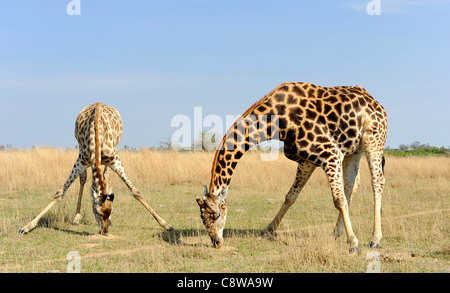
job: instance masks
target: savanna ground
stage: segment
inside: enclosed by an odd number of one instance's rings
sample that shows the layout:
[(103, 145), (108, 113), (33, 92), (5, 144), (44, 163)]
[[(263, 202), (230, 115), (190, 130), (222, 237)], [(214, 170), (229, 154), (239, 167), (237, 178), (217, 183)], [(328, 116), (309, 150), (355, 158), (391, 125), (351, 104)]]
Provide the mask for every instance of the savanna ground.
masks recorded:
[(0, 152), (0, 272), (65, 272), (69, 261), (66, 256), (75, 250), (81, 257), (81, 272), (155, 272), (159, 273), (186, 272), (256, 273), (315, 272), (366, 272), (376, 260), (367, 256), (372, 250), (379, 253), (379, 267), (381, 272), (450, 272), (449, 214), (450, 210), (450, 157), (440, 156), (414, 157), (399, 157), (387, 156), (386, 171), (386, 186), (383, 199), (382, 227), (383, 231), (382, 248), (368, 249), (373, 223), (373, 199), (368, 168), (364, 157), (361, 162), (362, 184), (350, 207), (350, 215), (355, 233), (360, 242), (361, 254), (349, 256), (345, 233), (337, 241), (331, 236), (338, 214), (333, 204), (330, 191), (323, 170), (317, 169), (295, 203), (284, 218), (275, 236), (261, 236), (259, 231), (270, 223), (282, 204), (296, 173), (296, 164), (280, 154), (277, 160), (266, 162), (260, 161), (260, 153), (248, 152), (238, 165), (228, 193), (228, 218), (224, 233), (225, 243), (221, 249), (214, 249), (201, 221), (195, 197), (202, 194), (203, 186), (209, 183), (210, 170), (214, 152), (191, 152), (123, 151), (119, 153), (129, 176), (151, 206), (177, 229), (175, 233), (164, 232), (139, 202), (135, 200), (117, 176), (112, 174), (112, 184), (116, 195), (109, 238), (97, 236), (98, 227), (93, 215), (89, 190), (92, 175), (89, 170), (82, 209), (83, 219), (78, 226), (70, 225), (75, 213), (79, 184), (78, 180), (72, 185), (67, 194), (39, 223), (36, 229), (24, 237), (18, 233), (19, 229), (38, 214), (51, 200), (56, 190), (64, 184), (78, 155), (77, 150), (57, 150), (50, 148), (38, 148), (33, 150)]

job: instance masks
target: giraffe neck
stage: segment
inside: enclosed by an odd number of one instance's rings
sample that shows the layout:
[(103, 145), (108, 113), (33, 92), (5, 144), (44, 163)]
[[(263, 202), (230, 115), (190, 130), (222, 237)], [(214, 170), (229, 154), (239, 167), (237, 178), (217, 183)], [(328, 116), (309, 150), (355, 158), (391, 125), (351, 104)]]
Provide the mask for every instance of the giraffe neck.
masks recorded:
[(264, 141), (272, 139), (278, 139), (279, 132), (277, 116), (273, 115), (274, 112), (264, 103), (265, 111), (263, 112), (256, 108), (265, 101), (266, 96), (247, 110), (230, 128), (225, 135), (216, 152), (211, 172), (211, 179), (209, 193), (216, 195), (230, 184), (231, 179), (238, 162), (247, 151), (252, 147)]

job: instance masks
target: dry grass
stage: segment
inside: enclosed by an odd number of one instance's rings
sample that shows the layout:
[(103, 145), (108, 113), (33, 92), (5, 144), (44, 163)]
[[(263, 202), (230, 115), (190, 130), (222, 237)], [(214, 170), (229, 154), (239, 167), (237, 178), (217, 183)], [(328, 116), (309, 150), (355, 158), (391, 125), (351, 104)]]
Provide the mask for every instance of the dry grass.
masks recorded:
[[(75, 210), (78, 182), (71, 187), (66, 197), (40, 223), (35, 231), (24, 237), (17, 234), (21, 226), (34, 217), (50, 200), (54, 192), (64, 184), (78, 155), (76, 151), (57, 150), (50, 148), (39, 148), (34, 150), (0, 152), (0, 239), (2, 243), (0, 250), (0, 272), (43, 272), (53, 270), (64, 271), (67, 264), (65, 256), (70, 251), (80, 251), (84, 272), (215, 272), (220, 268), (221, 272), (365, 272), (368, 262), (366, 256), (369, 250), (363, 246), (370, 240), (372, 230), (373, 200), (367, 163), (361, 162), (362, 184), (351, 207), (350, 213), (355, 232), (361, 243), (362, 253), (358, 256), (348, 256), (345, 235), (336, 241), (329, 235), (334, 226), (337, 216), (325, 176), (321, 170), (316, 171), (287, 215), (275, 237), (261, 237), (258, 232), (272, 220), (282, 203), (295, 175), (296, 165), (281, 154), (277, 160), (263, 163), (256, 152), (248, 152), (239, 163), (232, 181), (228, 198), (229, 214), (225, 234), (225, 248), (218, 250), (213, 249), (201, 223), (195, 198), (209, 182), (210, 170), (214, 154), (206, 152), (159, 152), (146, 150), (138, 152), (123, 151), (119, 153), (130, 178), (160, 215), (172, 223), (177, 230), (176, 234), (164, 233), (139, 203), (133, 199), (117, 176), (112, 176), (116, 197), (111, 233), (115, 236), (105, 239), (91, 236), (98, 230), (90, 208), (90, 201), (87, 191), (83, 203), (84, 219), (79, 227), (70, 225)], [(387, 182), (383, 200), (383, 248), (379, 249), (383, 272), (448, 272), (450, 268), (449, 252), (450, 246), (449, 231), (450, 157), (414, 157), (404, 158), (388, 157), (386, 167)]]
[[(121, 151), (119, 154), (129, 177), (138, 186), (146, 185), (158, 187), (164, 187), (176, 185), (208, 185), (212, 161), (215, 153), (207, 152), (181, 152), (171, 151), (163, 152), (147, 150), (137, 152)], [(1, 191), (29, 191), (38, 188), (48, 188), (52, 186), (57, 189), (65, 182), (78, 155), (77, 150), (67, 150), (48, 148), (38, 148), (33, 150), (0, 152), (0, 163), (2, 167), (0, 171)], [(235, 185), (242, 185), (258, 183), (264, 190), (272, 188), (272, 184), (267, 181), (261, 182), (260, 178), (265, 178), (273, 171), (269, 168), (260, 168), (259, 172), (255, 172), (254, 168), (258, 168), (261, 162), (258, 160), (259, 154), (249, 153), (239, 167), (246, 176), (238, 176), (233, 179)], [(295, 163), (287, 160), (278, 160), (270, 163), (279, 172), (289, 172), (293, 167), (295, 173)]]

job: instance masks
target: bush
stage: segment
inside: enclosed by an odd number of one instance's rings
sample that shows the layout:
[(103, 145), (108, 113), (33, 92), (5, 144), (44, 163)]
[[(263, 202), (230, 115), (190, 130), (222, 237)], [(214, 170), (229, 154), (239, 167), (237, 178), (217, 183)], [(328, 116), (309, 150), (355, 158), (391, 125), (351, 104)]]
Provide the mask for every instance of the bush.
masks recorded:
[(395, 156), (401, 157), (414, 156), (427, 156), (431, 155), (438, 156), (450, 156), (450, 152), (445, 148), (441, 147), (443, 148), (431, 147), (433, 148), (423, 148), (415, 150), (385, 150), (385, 154)]

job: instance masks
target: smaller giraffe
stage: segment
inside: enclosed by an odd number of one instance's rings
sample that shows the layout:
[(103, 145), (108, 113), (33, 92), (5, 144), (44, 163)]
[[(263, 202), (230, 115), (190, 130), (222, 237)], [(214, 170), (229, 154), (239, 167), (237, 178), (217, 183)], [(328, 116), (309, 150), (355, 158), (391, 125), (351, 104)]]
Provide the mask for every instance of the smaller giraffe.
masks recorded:
[[(164, 229), (169, 230), (173, 230), (172, 226), (159, 216), (147, 203), (143, 198), (139, 190), (131, 183), (126, 174), (123, 166), (117, 154), (117, 147), (122, 137), (123, 128), (121, 116), (116, 109), (100, 102), (86, 107), (78, 115), (75, 125), (75, 136), (79, 145), (79, 155), (70, 175), (63, 188), (57, 191), (53, 199), (50, 203), (39, 215), (26, 225), (19, 232), (25, 235), (35, 228), (40, 219), (50, 210), (52, 206), (62, 199), (73, 182), (80, 176), (80, 188), (76, 214), (74, 224), (78, 224), (81, 218), (80, 210), (83, 191), (87, 175), (86, 170), (91, 165), (93, 178), (91, 193), (93, 200), (93, 210), (95, 218), (100, 227), (99, 234), (104, 235), (108, 235), (109, 219), (112, 212), (112, 205), (114, 198), (111, 187), (108, 188), (109, 184), (109, 168), (119, 175), (133, 195), (151, 214)], [(100, 167), (103, 163), (105, 167), (102, 177)]]

